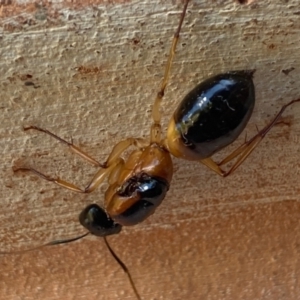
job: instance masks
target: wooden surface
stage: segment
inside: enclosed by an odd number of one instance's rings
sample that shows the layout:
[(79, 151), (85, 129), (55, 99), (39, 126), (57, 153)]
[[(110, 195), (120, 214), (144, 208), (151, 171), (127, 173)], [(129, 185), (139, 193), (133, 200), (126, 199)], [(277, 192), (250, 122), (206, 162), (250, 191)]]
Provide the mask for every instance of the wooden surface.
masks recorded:
[[(94, 202), (101, 203), (105, 186), (90, 195), (77, 195), (28, 174), (13, 174), (12, 167), (18, 165), (31, 165), (53, 176), (58, 175), (83, 187), (97, 170), (80, 159), (50, 137), (36, 132), (22, 132), (22, 126), (31, 125), (42, 126), (75, 143), (100, 161), (104, 161), (115, 143), (125, 137), (145, 137), (149, 132), (151, 107), (161, 79), (173, 32), (177, 26), (182, 5), (178, 1), (88, 1), (39, 5), (28, 2), (2, 2), (0, 23), (1, 37), (0, 113), (1, 175), (0, 230), (1, 251), (25, 249), (59, 238), (73, 237), (84, 232), (77, 220), (78, 213), (87, 205)], [(109, 238), (111, 245), (130, 269), (137, 287), (143, 299), (244, 299), (300, 299), (300, 211), (299, 196), (300, 164), (299, 160), (300, 118), (300, 105), (294, 105), (285, 114), (285, 120), (289, 125), (276, 127), (247, 161), (230, 177), (222, 179), (201, 165), (174, 159), (176, 173), (169, 193), (155, 215), (140, 225), (124, 229), (120, 235)], [(264, 126), (283, 104), (300, 96), (300, 29), (298, 0), (284, 1), (255, 1), (249, 6), (242, 6), (233, 1), (194, 0), (189, 7), (163, 106), (165, 126), (181, 98), (196, 84), (210, 75), (234, 69), (256, 69), (255, 78), (257, 103), (247, 130), (248, 137)], [(79, 242), (16, 255), (1, 255), (0, 299), (14, 300), (19, 299), (135, 299), (127, 278), (108, 252), (102, 240), (90, 237)], [(230, 149), (221, 153), (217, 158), (223, 157)], [(243, 141), (243, 135), (235, 147)]]

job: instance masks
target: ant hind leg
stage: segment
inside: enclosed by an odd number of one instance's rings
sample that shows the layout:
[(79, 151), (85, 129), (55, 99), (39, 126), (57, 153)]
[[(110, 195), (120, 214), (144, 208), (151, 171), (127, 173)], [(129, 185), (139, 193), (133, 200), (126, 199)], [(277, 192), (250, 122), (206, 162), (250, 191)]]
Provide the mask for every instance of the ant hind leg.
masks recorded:
[[(282, 106), (281, 110), (280, 110), (269, 124), (268, 124), (254, 136), (249, 140), (244, 143), (235, 150), (219, 163), (214, 162), (212, 158), (207, 158), (199, 161), (208, 167), (221, 176), (225, 177), (234, 172), (246, 159), (258, 145), (263, 139), (270, 130), (276, 125), (277, 125), (283, 122), (280, 119), (282, 115), (286, 108), (297, 102), (300, 102), (300, 99), (296, 99)], [(227, 163), (236, 158), (237, 158), (236, 162), (233, 165), (228, 171), (224, 171), (220, 166)]]

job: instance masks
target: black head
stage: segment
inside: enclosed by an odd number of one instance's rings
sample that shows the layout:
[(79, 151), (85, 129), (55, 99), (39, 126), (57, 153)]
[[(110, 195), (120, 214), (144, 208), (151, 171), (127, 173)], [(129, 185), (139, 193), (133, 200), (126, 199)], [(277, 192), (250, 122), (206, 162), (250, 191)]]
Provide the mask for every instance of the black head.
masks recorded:
[(104, 237), (108, 235), (117, 234), (121, 231), (122, 227), (120, 224), (114, 222), (107, 214), (104, 210), (104, 209), (95, 204), (92, 204), (88, 206), (80, 213), (79, 218), (80, 224), (87, 229), (90, 233), (100, 237)]

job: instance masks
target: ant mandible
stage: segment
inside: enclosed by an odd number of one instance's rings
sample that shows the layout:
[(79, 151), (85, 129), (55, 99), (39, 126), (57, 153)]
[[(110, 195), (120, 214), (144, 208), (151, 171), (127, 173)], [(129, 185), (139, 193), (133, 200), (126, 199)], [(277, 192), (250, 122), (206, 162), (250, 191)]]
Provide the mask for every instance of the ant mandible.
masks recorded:
[[(252, 78), (254, 70), (231, 71), (208, 78), (197, 86), (185, 96), (173, 115), (169, 124), (166, 139), (162, 133), (160, 107), (169, 79), (170, 71), (184, 18), (190, 1), (186, 0), (183, 9), (178, 27), (174, 35), (162, 83), (153, 105), (152, 114), (153, 122), (151, 126), (149, 139), (133, 138), (128, 138), (115, 145), (105, 163), (101, 163), (96, 160), (76, 146), (47, 130), (34, 126), (25, 127), (24, 130), (36, 130), (47, 134), (66, 145), (79, 156), (100, 168), (88, 185), (83, 189), (71, 183), (58, 178), (50, 177), (31, 167), (15, 167), (14, 171), (27, 171), (67, 189), (80, 193), (91, 193), (107, 178), (109, 186), (105, 193), (104, 206), (100, 207), (96, 204), (89, 205), (79, 214), (79, 222), (89, 231), (85, 234), (71, 239), (54, 241), (27, 251), (46, 246), (72, 242), (90, 234), (103, 237), (109, 251), (127, 274), (137, 298), (141, 299), (129, 272), (124, 264), (113, 251), (108, 243), (106, 236), (119, 233), (123, 226), (130, 226), (138, 224), (153, 214), (165, 197), (170, 186), (173, 174), (173, 165), (171, 155), (183, 159), (200, 162), (208, 167), (223, 177), (227, 176), (237, 169), (257, 146), (274, 125), (280, 122), (280, 117), (287, 107), (300, 100), (294, 100), (284, 105), (272, 121), (249, 140), (245, 142), (219, 163), (212, 160), (212, 155), (235, 141), (244, 129), (252, 113), (255, 102), (255, 91)], [(135, 147), (126, 161), (120, 156), (131, 146)], [(221, 166), (235, 159), (231, 168), (227, 171), (223, 170)]]

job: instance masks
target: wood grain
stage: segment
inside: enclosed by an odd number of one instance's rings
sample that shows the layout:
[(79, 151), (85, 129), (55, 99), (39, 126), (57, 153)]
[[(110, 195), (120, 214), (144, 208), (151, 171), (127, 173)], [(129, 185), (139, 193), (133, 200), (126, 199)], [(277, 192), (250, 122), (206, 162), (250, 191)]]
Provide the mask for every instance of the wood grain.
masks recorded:
[[(34, 176), (13, 173), (12, 166), (31, 165), (53, 176), (58, 175), (83, 187), (96, 172), (96, 168), (78, 158), (62, 145), (49, 137), (36, 132), (22, 132), (22, 126), (37, 125), (52, 131), (64, 138), (71, 140), (100, 161), (104, 161), (115, 143), (125, 137), (144, 137), (149, 134), (151, 106), (161, 81), (173, 33), (178, 23), (182, 5), (179, 1), (144, 1), (82, 1), (75, 4), (54, 2), (41, 5), (30, 3), (2, 2), (0, 13), (1, 46), (0, 113), (1, 176), (0, 229), (1, 251), (25, 249), (59, 238), (68, 238), (85, 232), (77, 222), (78, 213), (87, 205), (94, 202), (101, 203), (105, 186), (90, 195), (78, 195), (55, 186)], [(244, 164), (231, 176), (225, 179), (219, 177), (201, 165), (174, 159), (176, 173), (167, 198), (151, 218), (138, 226), (124, 229), (120, 235), (109, 238), (110, 243), (131, 271), (138, 289), (143, 299), (299, 299), (300, 253), (300, 212), (299, 195), (300, 165), (299, 161), (300, 105), (294, 105), (285, 114), (286, 125), (278, 125)], [(300, 97), (300, 39), (299, 4), (297, 0), (252, 1), (251, 5), (241, 5), (233, 1), (214, 1), (194, 0), (189, 7), (163, 105), (165, 127), (179, 101), (195, 85), (208, 76), (233, 69), (256, 69), (255, 78), (257, 104), (247, 130), (248, 138), (264, 126), (284, 103)], [(16, 255), (1, 255), (0, 299), (135, 299), (127, 278), (108, 252), (102, 240), (91, 237), (79, 242)], [(244, 140), (244, 134), (234, 146), (218, 155), (219, 159)]]

